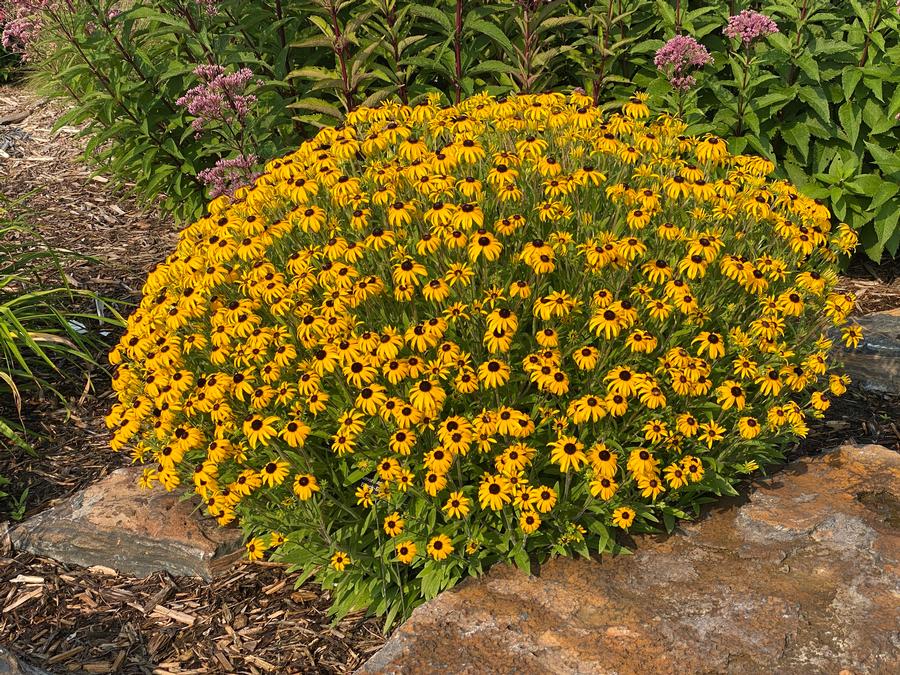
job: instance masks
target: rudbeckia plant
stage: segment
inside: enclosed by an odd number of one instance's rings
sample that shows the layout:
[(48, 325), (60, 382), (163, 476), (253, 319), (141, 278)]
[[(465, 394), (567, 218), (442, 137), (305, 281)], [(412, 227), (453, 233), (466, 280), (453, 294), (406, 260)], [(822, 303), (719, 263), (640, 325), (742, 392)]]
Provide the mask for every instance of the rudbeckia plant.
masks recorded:
[[(774, 164), (758, 157), (729, 155), (721, 138), (685, 136), (683, 123), (669, 117), (651, 118), (644, 97), (635, 96), (616, 114), (606, 114), (579, 93), (471, 98), (454, 107), (385, 105), (353, 111), (341, 128), (326, 128), (292, 154), (270, 162), (253, 186), (210, 202), (207, 215), (184, 229), (174, 252), (150, 274), (125, 336), (110, 355), (119, 399), (108, 418), (115, 448), (129, 448), (136, 462), (146, 462), (143, 486), (193, 490), (204, 511), (224, 525), (238, 521), (248, 535), (248, 555), (286, 561), (332, 590), (336, 615), (363, 606), (392, 620), (467, 575), (477, 575), (496, 562), (511, 561), (524, 568), (551, 555), (617, 551), (624, 533), (670, 528), (714, 495), (733, 494), (736, 482), (778, 458), (785, 443), (807, 432), (807, 419), (821, 415), (849, 381), (831, 365), (828, 328), (845, 324), (855, 298), (835, 290), (837, 257), (854, 249), (856, 236), (847, 225), (832, 226), (828, 210), (783, 181), (769, 180)], [(847, 342), (860, 339), (851, 325)]]

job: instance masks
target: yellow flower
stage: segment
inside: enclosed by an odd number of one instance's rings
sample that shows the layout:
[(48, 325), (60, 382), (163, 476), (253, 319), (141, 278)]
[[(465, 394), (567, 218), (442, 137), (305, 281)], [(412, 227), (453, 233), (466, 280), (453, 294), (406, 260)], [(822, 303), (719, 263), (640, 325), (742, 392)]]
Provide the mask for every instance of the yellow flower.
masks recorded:
[(445, 513), (452, 518), (464, 518), (469, 514), (471, 502), (469, 498), (465, 497), (463, 493), (459, 491), (450, 492), (449, 498), (443, 507)]
[(577, 472), (583, 463), (587, 461), (586, 455), (583, 453), (584, 445), (577, 438), (570, 436), (561, 436), (557, 440), (550, 444), (551, 452), (551, 461), (559, 465), (561, 472), (566, 473), (571, 469)]
[(628, 530), (634, 522), (635, 518), (635, 511), (629, 507), (619, 507), (613, 512), (612, 521), (613, 524), (625, 530)]
[(259, 473), (261, 479), (264, 484), (270, 487), (274, 487), (281, 484), (287, 476), (289, 472), (290, 465), (286, 460), (277, 459), (279, 460), (269, 462), (265, 464)]
[(525, 512), (520, 515), (519, 524), (522, 531), (527, 534), (530, 534), (536, 531), (541, 525), (541, 520), (539, 516), (533, 512)]
[(350, 556), (346, 552), (338, 551), (331, 556), (330, 563), (332, 568), (341, 573), (346, 567), (352, 563)]
[(386, 534), (391, 537), (397, 536), (403, 532), (405, 524), (405, 520), (401, 518), (399, 513), (395, 511), (384, 519), (383, 527)]
[(451, 539), (444, 534), (439, 534), (429, 540), (426, 548), (429, 555), (434, 559), (439, 561), (444, 560), (452, 554), (454, 550)]
[(293, 490), (294, 494), (300, 499), (305, 501), (311, 498), (315, 492), (319, 492), (320, 490), (317, 480), (312, 474), (299, 474), (294, 478)]
[(261, 538), (257, 537), (246, 543), (245, 547), (248, 559), (252, 561), (263, 559), (266, 548), (265, 542)]
[(415, 543), (407, 539), (406, 541), (400, 542), (395, 545), (395, 550), (398, 562), (405, 564), (410, 564), (416, 556), (417, 551), (417, 547)]

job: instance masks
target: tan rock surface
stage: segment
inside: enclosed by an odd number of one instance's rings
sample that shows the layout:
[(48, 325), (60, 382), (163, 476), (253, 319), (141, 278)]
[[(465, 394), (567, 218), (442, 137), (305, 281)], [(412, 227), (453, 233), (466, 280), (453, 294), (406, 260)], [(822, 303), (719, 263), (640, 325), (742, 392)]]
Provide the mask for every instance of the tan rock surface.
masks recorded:
[(513, 568), (499, 565), (483, 578), (468, 581), (419, 608), (360, 673), (792, 673), (898, 673), (900, 665), (900, 454), (879, 446), (846, 446), (827, 454), (794, 462), (755, 488), (743, 505), (721, 506), (699, 522), (686, 524), (673, 537), (640, 537), (635, 555), (589, 561), (558, 558), (541, 568), (540, 577), (529, 577)]
[(234, 528), (219, 528), (212, 519), (202, 517), (190, 501), (179, 501), (177, 495), (159, 490), (142, 490), (136, 484), (142, 470), (138, 466), (118, 470), (65, 501), (30, 518), (9, 532), (16, 549), (84, 566), (102, 565), (130, 575), (143, 576), (162, 570), (178, 575), (196, 576), (208, 579), (227, 569), (240, 554), (241, 533)]

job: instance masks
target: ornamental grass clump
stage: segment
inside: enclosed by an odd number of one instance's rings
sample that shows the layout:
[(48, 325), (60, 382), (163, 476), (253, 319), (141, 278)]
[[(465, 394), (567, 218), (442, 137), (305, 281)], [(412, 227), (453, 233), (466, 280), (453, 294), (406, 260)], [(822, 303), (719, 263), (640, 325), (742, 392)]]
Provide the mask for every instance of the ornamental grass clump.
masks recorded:
[[(837, 256), (852, 250), (857, 237), (846, 225), (831, 227), (828, 210), (782, 181), (768, 180), (773, 164), (757, 157), (729, 155), (721, 138), (687, 138), (682, 122), (665, 116), (653, 119), (640, 95), (609, 116), (577, 93), (472, 98), (455, 107), (386, 105), (354, 111), (342, 128), (325, 128), (291, 155), (270, 162), (252, 187), (210, 202), (208, 215), (183, 230), (175, 252), (151, 273), (126, 334), (111, 355), (119, 401), (108, 418), (115, 448), (131, 447), (135, 461), (148, 462), (142, 485), (195, 490), (204, 511), (225, 525), (238, 520), (248, 534), (248, 556), (284, 560), (332, 589), (337, 615), (363, 605), (392, 619), (461, 579), (507, 559), (524, 568), (548, 555), (618, 550), (617, 532), (668, 528), (767, 463), (844, 389), (848, 378), (831, 370), (827, 328), (845, 323), (855, 298), (835, 290)], [(844, 329), (849, 344), (859, 339), (857, 326)]]

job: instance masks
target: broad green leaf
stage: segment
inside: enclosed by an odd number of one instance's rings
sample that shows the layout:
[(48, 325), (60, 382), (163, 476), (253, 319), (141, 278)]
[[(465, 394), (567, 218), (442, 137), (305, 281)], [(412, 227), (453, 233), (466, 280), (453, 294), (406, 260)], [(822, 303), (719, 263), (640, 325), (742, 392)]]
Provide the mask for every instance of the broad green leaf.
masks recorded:
[(514, 48), (512, 43), (502, 30), (496, 25), (481, 19), (472, 19), (465, 22), (466, 27), (470, 28), (485, 35), (502, 46), (506, 52), (510, 55), (514, 53)]
[(446, 33), (451, 33), (455, 30), (451, 19), (442, 11), (434, 7), (419, 4), (415, 4), (410, 7), (410, 12), (416, 16), (428, 19), (440, 25)]
[(847, 101), (838, 109), (838, 115), (843, 131), (847, 136), (851, 147), (855, 146), (859, 137), (860, 117), (851, 101)]
[(810, 106), (825, 123), (830, 122), (830, 115), (828, 103), (820, 89), (809, 86), (804, 86), (799, 89), (798, 94), (799, 98)]

